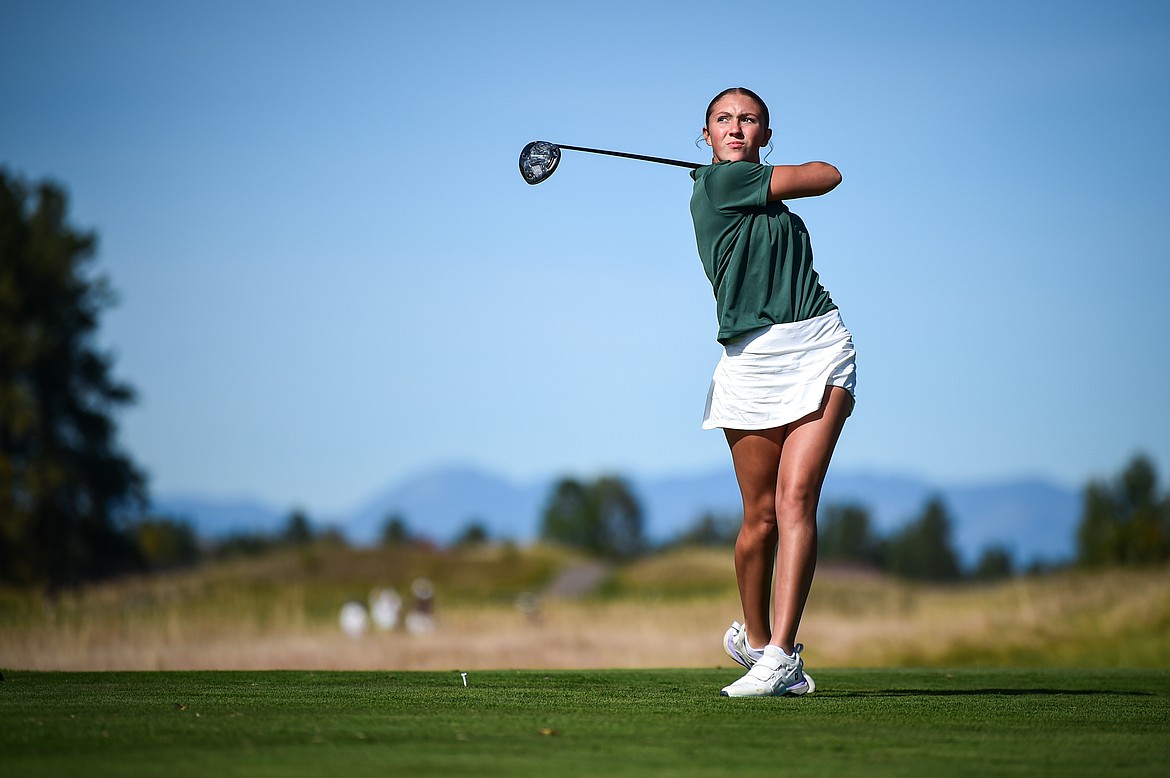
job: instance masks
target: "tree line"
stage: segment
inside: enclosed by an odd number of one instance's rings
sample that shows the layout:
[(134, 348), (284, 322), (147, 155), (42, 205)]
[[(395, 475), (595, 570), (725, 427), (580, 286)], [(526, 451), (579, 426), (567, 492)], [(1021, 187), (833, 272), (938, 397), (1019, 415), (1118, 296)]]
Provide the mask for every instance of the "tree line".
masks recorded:
[[(988, 549), (972, 571), (964, 571), (951, 539), (952, 521), (942, 500), (934, 497), (926, 502), (922, 514), (885, 539), (875, 533), (868, 510), (859, 505), (828, 505), (818, 516), (818, 555), (821, 560), (877, 568), (906, 578), (937, 581), (959, 580), (967, 575), (983, 579), (1007, 576), (1014, 572), (1010, 553), (1002, 548)], [(630, 558), (652, 547), (643, 535), (641, 510), (628, 485), (621, 478), (611, 476), (583, 483), (567, 477), (556, 484), (543, 513), (541, 537), (544, 541), (564, 544), (614, 559)], [(666, 546), (733, 546), (739, 530), (741, 516), (704, 513)]]
[[(868, 567), (909, 579), (932, 581), (991, 580), (1021, 572), (1007, 545), (993, 545), (983, 549), (973, 565), (965, 568), (953, 543), (954, 521), (944, 500), (938, 496), (929, 497), (918, 514), (884, 537), (877, 532), (867, 507), (859, 504), (830, 504), (823, 507), (818, 516), (818, 557), (821, 561)], [(1081, 517), (1076, 532), (1076, 565), (1098, 567), (1163, 563), (1170, 560), (1170, 491), (1159, 492), (1156, 465), (1147, 455), (1137, 453), (1113, 480), (1092, 480), (1084, 490)], [(651, 548), (643, 533), (641, 509), (629, 486), (620, 477), (608, 476), (589, 483), (566, 478), (556, 484), (544, 509), (540, 537), (614, 559), (628, 558)], [(734, 546), (741, 516), (704, 513), (667, 545)], [(1029, 571), (1041, 571), (1047, 563), (1035, 559), (1029, 563)]]
[[(1022, 572), (1041, 572), (1053, 563), (1032, 559), (1023, 571), (1007, 545), (993, 545), (983, 549), (973, 564), (965, 567), (953, 541), (954, 520), (943, 498), (935, 495), (927, 499), (918, 514), (884, 537), (877, 532), (867, 507), (859, 504), (827, 504), (818, 515), (818, 558), (825, 562), (870, 568), (908, 579), (925, 581), (994, 580)], [(1150, 458), (1138, 453), (1113, 480), (1092, 480), (1084, 490), (1082, 516), (1077, 528), (1075, 565), (1092, 567), (1163, 563), (1170, 560), (1170, 491), (1158, 492), (1157, 469)], [(645, 537), (643, 511), (630, 485), (619, 476), (609, 475), (590, 481), (565, 476), (553, 485), (541, 514), (540, 538), (546, 542), (557, 543), (618, 561), (659, 549)], [(704, 513), (665, 546), (734, 546), (741, 516)]]
[[(57, 589), (115, 575), (187, 565), (205, 558), (264, 552), (276, 546), (324, 541), (345, 542), (336, 530), (317, 531), (306, 514), (295, 510), (282, 530), (273, 534), (238, 534), (206, 544), (182, 518), (152, 515), (146, 475), (132, 457), (118, 445), (116, 415), (136, 398), (132, 385), (113, 375), (113, 357), (95, 342), (102, 312), (115, 302), (111, 284), (93, 266), (98, 236), (70, 225), (65, 191), (53, 182), (30, 183), (0, 167), (0, 584)], [(888, 536), (879, 538), (863, 505), (827, 505), (820, 516), (820, 559), (875, 567), (903, 577), (937, 581), (996, 577), (1013, 573), (1015, 564), (1005, 547), (986, 549), (975, 566), (964, 571), (951, 542), (951, 518), (941, 499), (931, 498), (916, 518)], [(1091, 482), (1084, 490), (1082, 518), (1077, 529), (1077, 563), (1088, 567), (1163, 563), (1170, 558), (1170, 493), (1159, 490), (1154, 462), (1139, 454), (1114, 479)], [(625, 560), (656, 550), (645, 536), (642, 507), (626, 481), (616, 475), (589, 480), (564, 477), (553, 485), (541, 515), (540, 538), (610, 559)], [(668, 544), (732, 544), (739, 527), (737, 516), (703, 515)], [(417, 542), (404, 516), (387, 516), (382, 541), (389, 544)], [(490, 537), (484, 522), (472, 519), (456, 543), (485, 543)]]

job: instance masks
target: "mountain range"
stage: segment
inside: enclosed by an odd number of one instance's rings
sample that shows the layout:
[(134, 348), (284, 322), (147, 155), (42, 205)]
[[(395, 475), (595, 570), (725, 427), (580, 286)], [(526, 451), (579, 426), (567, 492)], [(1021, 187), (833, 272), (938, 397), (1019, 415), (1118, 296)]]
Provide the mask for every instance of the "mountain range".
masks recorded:
[[(1058, 563), (1071, 559), (1075, 552), (1075, 535), (1081, 507), (1080, 492), (1041, 478), (1021, 478), (974, 485), (944, 485), (909, 475), (831, 470), (823, 488), (821, 506), (852, 503), (866, 508), (878, 533), (885, 536), (919, 515), (930, 497), (941, 498), (952, 520), (953, 545), (968, 565), (986, 548), (994, 544), (1008, 549), (1019, 564)], [(388, 517), (400, 516), (412, 533), (443, 544), (452, 541), (473, 521), (483, 525), (492, 537), (525, 543), (538, 537), (541, 512), (556, 478), (517, 482), (478, 467), (444, 465), (401, 479), (358, 505), (346, 515), (327, 520), (355, 545), (375, 544)], [(666, 542), (691, 527), (701, 514), (738, 515), (741, 501), (730, 466), (703, 472), (626, 479), (643, 507), (646, 534), (653, 542)], [(153, 507), (158, 514), (188, 520), (200, 537), (215, 538), (242, 532), (273, 533), (285, 527), (290, 510), (249, 499), (223, 499), (205, 495), (173, 494), (160, 496)]]

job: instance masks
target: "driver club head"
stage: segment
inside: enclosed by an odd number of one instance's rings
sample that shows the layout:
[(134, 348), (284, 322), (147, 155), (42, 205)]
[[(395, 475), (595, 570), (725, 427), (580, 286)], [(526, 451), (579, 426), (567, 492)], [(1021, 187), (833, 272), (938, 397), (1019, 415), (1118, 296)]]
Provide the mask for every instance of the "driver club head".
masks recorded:
[(557, 145), (544, 141), (533, 141), (524, 146), (519, 156), (519, 169), (524, 179), (528, 184), (533, 185), (540, 183), (552, 175), (559, 163), (561, 152)]

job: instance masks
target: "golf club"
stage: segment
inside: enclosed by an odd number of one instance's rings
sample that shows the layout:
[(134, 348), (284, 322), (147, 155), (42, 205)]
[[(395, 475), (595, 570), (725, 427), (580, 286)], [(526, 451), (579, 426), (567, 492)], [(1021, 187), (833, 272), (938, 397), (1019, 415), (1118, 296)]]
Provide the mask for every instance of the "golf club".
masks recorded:
[(561, 149), (571, 150), (627, 158), (694, 169), (701, 167), (701, 164), (630, 153), (555, 144), (545, 141), (533, 141), (524, 146), (519, 156), (519, 169), (525, 181), (531, 185), (538, 184), (551, 176), (559, 164)]

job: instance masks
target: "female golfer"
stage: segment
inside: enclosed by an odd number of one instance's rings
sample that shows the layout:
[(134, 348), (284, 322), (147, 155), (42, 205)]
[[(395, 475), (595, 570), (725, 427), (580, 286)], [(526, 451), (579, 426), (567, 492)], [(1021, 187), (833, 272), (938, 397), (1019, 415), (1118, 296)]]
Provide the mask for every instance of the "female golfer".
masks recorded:
[(691, 208), (700, 258), (713, 287), (722, 353), (710, 386), (703, 427), (724, 429), (743, 501), (743, 520), (735, 548), (735, 568), (745, 622), (733, 622), (724, 637), (724, 649), (749, 672), (720, 692), (729, 697), (805, 694), (816, 689), (812, 678), (804, 673), (797, 633), (814, 574), (817, 548), (816, 517), (820, 493), (834, 447), (854, 404), (855, 358), (852, 338), (813, 266), (810, 239), (804, 224), (782, 201), (826, 194), (842, 180), (836, 167), (823, 162), (774, 166), (761, 163), (761, 150), (771, 139), (768, 108), (758, 95), (742, 87), (720, 92), (708, 106), (703, 136), (713, 153), (712, 164), (695, 170)]

